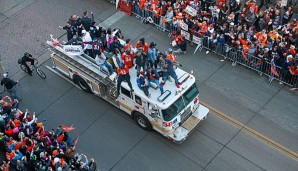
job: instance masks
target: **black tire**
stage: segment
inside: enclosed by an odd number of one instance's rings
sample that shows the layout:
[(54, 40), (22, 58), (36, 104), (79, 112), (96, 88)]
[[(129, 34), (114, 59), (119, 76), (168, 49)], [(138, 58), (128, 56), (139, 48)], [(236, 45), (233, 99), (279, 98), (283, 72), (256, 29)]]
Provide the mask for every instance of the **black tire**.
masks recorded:
[(46, 76), (44, 72), (38, 68), (36, 68), (37, 73), (41, 78), (46, 79)]
[(20, 66), (22, 70), (26, 73), (28, 73), (27, 68), (26, 69), (25, 65), (21, 64)]
[(143, 129), (148, 131), (152, 130), (152, 126), (148, 119), (143, 115), (141, 113), (137, 112), (134, 114), (134, 119), (137, 124), (138, 125)]
[(88, 93), (91, 93), (91, 89), (85, 80), (79, 76), (75, 76), (74, 79), (75, 84), (79, 86), (82, 90)]

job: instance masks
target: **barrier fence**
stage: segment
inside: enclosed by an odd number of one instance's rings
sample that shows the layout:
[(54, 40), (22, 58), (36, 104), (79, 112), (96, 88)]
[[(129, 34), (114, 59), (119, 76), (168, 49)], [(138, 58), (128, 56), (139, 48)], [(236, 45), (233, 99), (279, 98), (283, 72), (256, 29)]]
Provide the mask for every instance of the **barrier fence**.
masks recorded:
[(144, 7), (141, 9), (137, 3), (133, 3), (130, 1), (126, 1), (120, 0), (116, 1), (116, 5), (118, 1), (118, 9), (124, 12), (129, 15), (134, 15), (141, 20), (142, 23), (149, 23), (155, 25), (159, 30), (169, 32), (168, 36), (172, 37), (178, 34), (180, 34), (186, 38), (189, 41), (197, 45), (194, 54), (199, 50), (205, 49), (221, 56), (225, 59), (229, 59), (234, 67), (238, 64), (250, 69), (256, 72), (260, 75), (264, 75), (268, 76), (270, 82), (277, 80), (281, 82), (290, 86), (298, 86), (298, 75), (291, 75), (288, 69), (283, 69), (282, 67), (274, 65), (274, 61), (264, 58), (260, 56), (259, 57), (247, 54), (243, 55), (242, 49), (235, 48), (230, 46), (226, 44), (221, 44), (217, 42), (214, 38), (202, 35), (200, 32), (192, 30), (188, 26), (188, 25), (182, 22), (179, 22), (179, 18), (176, 20), (168, 19), (164, 16), (157, 14), (156, 12)]

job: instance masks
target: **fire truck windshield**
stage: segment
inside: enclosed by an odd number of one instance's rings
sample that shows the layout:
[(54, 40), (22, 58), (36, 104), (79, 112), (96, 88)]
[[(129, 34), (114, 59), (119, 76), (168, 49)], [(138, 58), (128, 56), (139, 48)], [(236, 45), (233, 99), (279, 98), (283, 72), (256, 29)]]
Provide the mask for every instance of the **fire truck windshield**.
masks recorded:
[(178, 114), (192, 101), (193, 101), (195, 97), (199, 94), (199, 91), (196, 85), (197, 84), (193, 84), (185, 93), (170, 106), (166, 109), (162, 110), (163, 117), (165, 121), (169, 121), (173, 119)]

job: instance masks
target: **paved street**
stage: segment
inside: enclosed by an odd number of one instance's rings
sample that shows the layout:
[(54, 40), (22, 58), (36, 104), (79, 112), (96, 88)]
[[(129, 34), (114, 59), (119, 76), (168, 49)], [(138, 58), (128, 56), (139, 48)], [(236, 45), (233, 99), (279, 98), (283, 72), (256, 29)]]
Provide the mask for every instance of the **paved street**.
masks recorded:
[[(142, 24), (138, 19), (132, 16), (127, 16), (116, 10), (115, 6), (104, 0), (8, 0), (0, 0), (0, 52), (2, 56), (5, 68), (15, 80), (20, 80), (21, 84), (17, 87), (23, 99), (21, 103), (21, 110), (29, 109), (38, 113), (39, 120), (46, 118), (45, 125), (47, 129), (55, 128), (60, 125), (73, 125), (76, 129), (70, 133), (73, 140), (79, 135), (77, 151), (95, 158), (100, 170), (138, 171), (143, 170), (178, 170), (238, 171), (243, 170), (285, 170), (294, 171), (298, 170), (298, 159), (266, 143), (255, 135), (265, 136), (279, 146), (297, 155), (298, 151), (298, 92), (289, 91), (289, 87), (279, 84), (275, 81), (269, 83), (267, 77), (261, 76), (241, 66), (232, 67), (230, 61), (221, 61), (221, 57), (210, 53), (206, 55), (204, 50), (192, 56), (195, 47), (188, 46), (188, 53), (177, 58), (182, 63), (184, 69), (188, 71), (193, 70), (200, 90), (200, 100), (211, 107), (211, 111), (207, 119), (199, 125), (183, 144), (179, 145), (172, 143), (156, 132), (147, 132), (138, 127), (134, 121), (126, 114), (100, 98), (90, 94), (86, 94), (68, 81), (62, 78), (46, 67), (53, 65), (49, 59), (49, 53), (44, 43), (51, 34), (65, 41), (64, 31), (59, 29), (59, 25), (64, 25), (71, 14), (77, 14), (81, 16), (83, 11), (90, 10), (94, 12), (97, 23), (101, 23), (105, 27), (120, 27), (126, 38), (131, 38), (134, 43), (143, 36), (148, 42), (155, 41), (159, 50), (165, 51), (169, 46), (170, 40), (166, 33), (159, 31), (151, 25)], [(33, 78), (22, 72), (17, 64), (17, 60), (25, 50), (38, 57), (42, 63), (41, 69), (48, 75), (46, 80), (41, 79), (33, 72)], [(220, 113), (224, 116), (230, 117), (244, 125), (238, 126), (220, 117), (215, 113)], [(254, 134), (248, 133), (247, 128), (254, 130)]]

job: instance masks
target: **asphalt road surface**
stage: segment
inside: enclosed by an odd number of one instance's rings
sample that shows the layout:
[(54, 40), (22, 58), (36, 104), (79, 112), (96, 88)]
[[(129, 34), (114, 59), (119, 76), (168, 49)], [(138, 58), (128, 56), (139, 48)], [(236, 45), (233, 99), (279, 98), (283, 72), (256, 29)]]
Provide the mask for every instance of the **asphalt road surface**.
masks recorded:
[[(223, 59), (211, 53), (206, 55), (204, 50), (192, 56), (195, 47), (188, 46), (187, 54), (177, 57), (182, 64), (184, 69), (188, 71), (193, 70), (200, 90), (200, 102), (210, 107), (210, 114), (183, 143), (179, 145), (171, 143), (161, 135), (153, 131), (147, 132), (138, 127), (129, 116), (102, 99), (91, 94), (87, 94), (49, 69), (52, 64), (49, 58), (49, 53), (44, 45), (50, 34), (65, 40), (64, 30), (59, 30), (58, 26), (65, 24), (71, 14), (81, 15), (83, 11), (90, 10), (94, 12), (96, 21), (105, 27), (117, 27), (121, 28), (126, 37), (131, 39), (135, 42), (144, 36), (148, 42), (155, 41), (159, 50), (163, 51), (168, 49), (170, 41), (166, 33), (159, 31), (151, 25), (142, 24), (139, 19), (132, 16), (127, 16), (116, 10), (115, 6), (106, 1), (86, 0), (0, 0), (0, 51), (5, 69), (15, 79), (20, 81), (18, 88), (20, 94), (23, 98), (21, 109), (27, 108), (38, 113), (38, 119), (46, 118), (45, 126), (49, 129), (58, 127), (60, 125), (73, 125), (76, 129), (70, 133), (73, 140), (79, 135), (78, 151), (95, 158), (100, 170), (138, 171), (143, 170), (175, 170), (179, 171), (184, 170), (191, 171), (206, 170), (210, 171), (269, 170), (280, 170), (298, 171), (298, 104), (297, 92), (289, 91), (289, 87), (279, 84), (275, 81), (269, 83), (267, 78), (240, 66), (232, 67), (230, 61), (220, 61)], [(42, 63), (41, 69), (47, 74), (47, 79), (43, 80), (33, 73), (33, 77), (28, 76), (20, 70), (16, 62), (25, 50), (38, 57)]]

